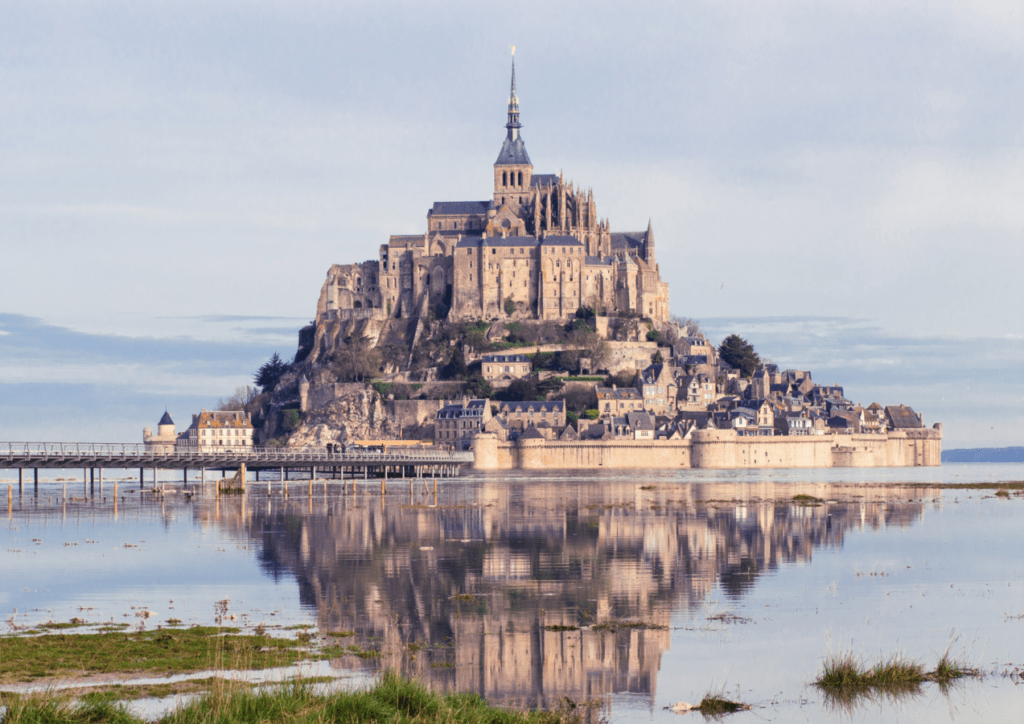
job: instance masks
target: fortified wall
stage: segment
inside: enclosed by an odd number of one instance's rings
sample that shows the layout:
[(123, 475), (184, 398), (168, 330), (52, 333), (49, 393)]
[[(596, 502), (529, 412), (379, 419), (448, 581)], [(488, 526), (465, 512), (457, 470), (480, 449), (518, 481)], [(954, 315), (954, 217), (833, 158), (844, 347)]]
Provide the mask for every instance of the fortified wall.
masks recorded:
[(604, 468), (627, 469), (746, 468), (884, 467), (939, 466), (941, 458), (941, 423), (930, 429), (900, 430), (882, 434), (835, 435), (796, 437), (742, 437), (732, 430), (695, 430), (691, 439), (672, 441), (629, 440), (564, 442), (533, 439), (511, 442), (499, 441), (493, 433), (481, 433), (474, 437), (475, 470), (532, 469), (591, 469)]

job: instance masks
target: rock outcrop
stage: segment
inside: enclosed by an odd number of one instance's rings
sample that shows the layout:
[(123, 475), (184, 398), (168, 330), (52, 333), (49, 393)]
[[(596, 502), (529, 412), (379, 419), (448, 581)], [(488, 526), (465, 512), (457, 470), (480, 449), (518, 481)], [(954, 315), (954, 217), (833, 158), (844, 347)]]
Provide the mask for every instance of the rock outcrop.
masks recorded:
[(360, 385), (344, 385), (346, 389), (336, 394), (333, 400), (321, 407), (309, 410), (299, 427), (292, 434), (287, 443), (289, 447), (301, 447), (308, 446), (321, 447), (329, 443), (345, 443), (355, 440), (397, 438), (399, 433), (396, 423), (389, 418), (384, 402), (373, 389)]

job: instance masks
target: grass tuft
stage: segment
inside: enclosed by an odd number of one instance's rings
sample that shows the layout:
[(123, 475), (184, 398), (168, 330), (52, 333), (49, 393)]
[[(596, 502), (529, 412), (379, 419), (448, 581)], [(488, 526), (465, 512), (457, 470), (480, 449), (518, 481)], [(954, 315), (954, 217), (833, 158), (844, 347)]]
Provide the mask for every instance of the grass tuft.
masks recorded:
[(750, 705), (726, 699), (721, 692), (711, 693), (705, 694), (701, 702), (694, 708), (707, 718), (720, 718), (727, 714), (750, 709)]
[(900, 654), (895, 654), (869, 667), (859, 658), (848, 652), (829, 656), (826, 660), (822, 672), (814, 683), (824, 694), (829, 703), (848, 710), (853, 708), (860, 699), (872, 699), (882, 694), (893, 699), (914, 696), (921, 693), (922, 684), (934, 682), (945, 688), (952, 682), (965, 677), (980, 676), (980, 671), (952, 657), (947, 650), (940, 658), (933, 670), (928, 673), (922, 663)]

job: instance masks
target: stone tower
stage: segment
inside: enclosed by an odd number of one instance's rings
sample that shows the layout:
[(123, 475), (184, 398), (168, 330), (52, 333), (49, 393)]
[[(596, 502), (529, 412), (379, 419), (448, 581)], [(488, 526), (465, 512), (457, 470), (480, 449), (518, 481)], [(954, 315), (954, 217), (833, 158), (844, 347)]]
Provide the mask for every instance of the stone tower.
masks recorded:
[(529, 201), (533, 168), (520, 133), (519, 107), (516, 89), (513, 47), (511, 86), (508, 108), (507, 135), (494, 166), (494, 187), (493, 200), (495, 208), (499, 209), (506, 205), (514, 215), (519, 216), (521, 210)]

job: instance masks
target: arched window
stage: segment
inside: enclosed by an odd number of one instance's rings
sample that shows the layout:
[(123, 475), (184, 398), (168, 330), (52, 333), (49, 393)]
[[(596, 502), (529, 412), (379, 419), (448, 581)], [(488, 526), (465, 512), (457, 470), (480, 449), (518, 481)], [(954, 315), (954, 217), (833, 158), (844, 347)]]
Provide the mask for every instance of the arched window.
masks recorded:
[(518, 172), (518, 185), (521, 186), (523, 185), (523, 180), (522, 171)]
[(508, 176), (507, 172), (503, 172), (502, 179), (502, 185), (507, 187), (508, 183)]
[(458, 229), (458, 222), (456, 221), (457, 222), (453, 222), (453, 229)]

